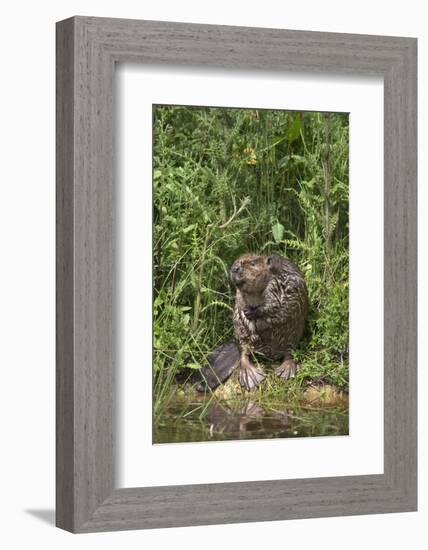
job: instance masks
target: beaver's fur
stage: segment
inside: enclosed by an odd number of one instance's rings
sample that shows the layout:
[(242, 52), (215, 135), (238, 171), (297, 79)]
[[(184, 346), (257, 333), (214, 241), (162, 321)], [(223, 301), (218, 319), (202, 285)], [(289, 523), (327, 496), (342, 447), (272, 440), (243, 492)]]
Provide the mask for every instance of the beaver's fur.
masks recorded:
[(250, 355), (253, 351), (260, 352), (273, 359), (281, 359), (282, 363), (276, 370), (277, 374), (285, 379), (294, 375), (298, 367), (291, 358), (291, 350), (297, 344), (303, 333), (308, 307), (307, 290), (303, 275), (297, 266), (289, 260), (278, 255), (269, 256), (246, 254), (237, 259), (231, 267), (231, 278), (236, 287), (236, 295), (233, 319), (235, 336), (240, 348), (240, 382), (247, 390), (259, 384), (265, 376), (264, 371), (251, 362)]

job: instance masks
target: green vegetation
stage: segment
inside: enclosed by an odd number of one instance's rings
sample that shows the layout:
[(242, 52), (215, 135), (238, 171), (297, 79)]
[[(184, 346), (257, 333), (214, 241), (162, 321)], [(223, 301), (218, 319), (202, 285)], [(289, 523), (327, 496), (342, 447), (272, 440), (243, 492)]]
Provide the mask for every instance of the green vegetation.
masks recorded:
[(159, 413), (171, 392), (177, 374), (184, 374), (203, 365), (209, 352), (221, 343), (233, 339), (231, 315), (234, 297), (228, 274), (230, 266), (240, 254), (251, 251), (258, 253), (279, 253), (295, 261), (305, 274), (311, 305), (306, 334), (295, 354), (302, 368), (293, 381), (285, 382), (268, 379), (264, 386), (266, 392), (296, 392), (307, 380), (322, 381), (347, 389), (348, 383), (348, 262), (349, 258), (348, 193), (348, 115), (331, 113), (163, 106), (157, 106), (154, 110), (154, 370), (155, 414)]

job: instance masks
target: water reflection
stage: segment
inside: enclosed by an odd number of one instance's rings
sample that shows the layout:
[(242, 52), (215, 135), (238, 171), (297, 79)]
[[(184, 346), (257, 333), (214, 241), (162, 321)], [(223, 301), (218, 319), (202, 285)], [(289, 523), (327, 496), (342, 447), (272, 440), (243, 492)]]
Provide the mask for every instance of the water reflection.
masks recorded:
[(251, 439), (263, 439), (344, 435), (348, 435), (348, 412), (347, 407), (333, 407), (317, 408), (296, 404), (285, 407), (276, 407), (272, 405), (266, 405), (250, 400), (210, 400), (199, 402), (173, 402), (155, 422), (154, 437), (154, 443), (163, 443)]
[(259, 405), (251, 401), (248, 401), (236, 407), (231, 406), (226, 402), (221, 402), (213, 404), (209, 409), (207, 416), (207, 420), (210, 425), (210, 429), (211, 433), (219, 433), (234, 434), (237, 439), (246, 439), (255, 437), (259, 434), (273, 433), (288, 426), (288, 411), (269, 413)]

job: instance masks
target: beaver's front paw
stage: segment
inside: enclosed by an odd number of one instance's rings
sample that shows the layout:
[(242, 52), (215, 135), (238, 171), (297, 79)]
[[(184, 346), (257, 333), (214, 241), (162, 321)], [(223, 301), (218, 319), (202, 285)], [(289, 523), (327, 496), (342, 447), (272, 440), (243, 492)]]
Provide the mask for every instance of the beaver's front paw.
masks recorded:
[(256, 347), (260, 344), (261, 344), (261, 340), (259, 335), (254, 333), (252, 335), (251, 333), (250, 340), (251, 346)]

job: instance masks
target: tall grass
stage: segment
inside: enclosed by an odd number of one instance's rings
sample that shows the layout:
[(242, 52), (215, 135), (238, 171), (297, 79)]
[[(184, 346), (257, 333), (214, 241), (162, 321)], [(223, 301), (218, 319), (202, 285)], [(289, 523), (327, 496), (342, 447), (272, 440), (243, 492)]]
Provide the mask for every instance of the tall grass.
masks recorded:
[(155, 106), (154, 113), (154, 371), (155, 412), (162, 406), (178, 373), (190, 368), (197, 369), (205, 363), (207, 354), (219, 344), (233, 338), (231, 316), (234, 292), (230, 285), (228, 271), (235, 258), (244, 252), (277, 253), (287, 256), (298, 264), (305, 274), (311, 303), (307, 334), (295, 354), (302, 365), (297, 384), (308, 378), (323, 379), (347, 388), (348, 379), (348, 157), (348, 115), (331, 113), (168, 106)]

